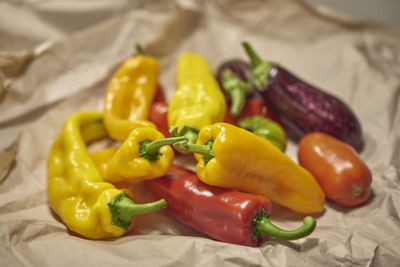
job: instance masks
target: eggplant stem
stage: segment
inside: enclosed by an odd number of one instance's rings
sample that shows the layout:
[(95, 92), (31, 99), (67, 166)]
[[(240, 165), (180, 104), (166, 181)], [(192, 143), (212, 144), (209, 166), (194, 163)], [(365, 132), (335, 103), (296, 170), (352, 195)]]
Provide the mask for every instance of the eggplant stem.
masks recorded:
[(230, 69), (226, 69), (222, 75), (222, 86), (225, 91), (229, 93), (231, 102), (230, 114), (234, 117), (238, 116), (241, 112), (245, 104), (246, 100), (246, 96), (248, 91), (250, 87), (249, 83), (245, 82), (234, 74)]
[(243, 42), (242, 44), (246, 52), (250, 58), (251, 62), (253, 66), (254, 67), (255, 67), (262, 63), (263, 61), (254, 50), (248, 42)]

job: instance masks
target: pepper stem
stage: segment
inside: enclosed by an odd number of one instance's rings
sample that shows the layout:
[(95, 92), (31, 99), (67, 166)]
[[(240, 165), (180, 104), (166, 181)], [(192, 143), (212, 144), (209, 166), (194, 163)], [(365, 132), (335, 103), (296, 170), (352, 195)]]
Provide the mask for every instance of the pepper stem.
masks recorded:
[(181, 141), (174, 144), (174, 147), (179, 150), (191, 153), (195, 153), (200, 154), (202, 155), (205, 162), (206, 163), (213, 158), (214, 158), (214, 155), (212, 151), (213, 140), (211, 138), (205, 145), (201, 145), (190, 143), (187, 141)]
[(186, 126), (183, 127), (179, 133), (178, 132), (178, 127), (176, 126), (171, 126), (169, 129), (170, 134), (174, 137), (178, 137), (182, 136), (190, 143), (196, 143), (198, 136), (198, 130), (192, 127)]
[(316, 226), (316, 221), (313, 217), (308, 216), (304, 218), (302, 226), (294, 230), (284, 230), (274, 225), (269, 219), (269, 214), (263, 209), (253, 220), (253, 236), (256, 238), (266, 235), (280, 239), (285, 240), (293, 240), (301, 238), (307, 236), (313, 232)]
[(150, 161), (154, 161), (158, 160), (161, 155), (160, 148), (163, 146), (170, 145), (180, 141), (182, 141), (186, 139), (186, 137), (182, 136), (178, 137), (174, 137), (161, 139), (153, 141), (147, 139), (139, 143), (139, 156), (140, 156)]
[(231, 106), (230, 111), (231, 115), (235, 117), (240, 114), (245, 104), (246, 100), (246, 94), (250, 87), (249, 83), (245, 82), (234, 74), (230, 69), (226, 69), (222, 74), (222, 86), (224, 90), (230, 94), (231, 102)]
[(150, 143), (146, 144), (145, 149), (148, 154), (156, 154), (162, 146), (170, 145), (175, 143), (181, 141), (185, 140), (187, 138), (185, 136), (182, 136), (178, 137), (174, 137), (161, 139), (153, 141)]
[(131, 199), (123, 192), (113, 198), (108, 204), (110, 210), (111, 216), (111, 224), (118, 226), (127, 231), (134, 217), (138, 215), (155, 211), (159, 210), (167, 206), (167, 203), (164, 198), (154, 202), (143, 204), (137, 204)]

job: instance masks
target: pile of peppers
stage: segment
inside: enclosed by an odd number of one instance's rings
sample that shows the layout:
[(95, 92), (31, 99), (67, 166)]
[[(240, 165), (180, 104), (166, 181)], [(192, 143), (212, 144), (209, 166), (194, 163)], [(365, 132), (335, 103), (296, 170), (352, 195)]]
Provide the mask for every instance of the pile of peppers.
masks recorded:
[[(207, 60), (203, 55), (194, 53), (182, 53), (177, 60), (176, 90), (168, 103), (165, 99), (162, 86), (158, 83), (159, 67), (158, 59), (148, 56), (138, 46), (138, 54), (127, 59), (112, 76), (105, 94), (103, 111), (81, 111), (71, 115), (65, 121), (50, 150), (47, 167), (48, 181), (47, 192), (50, 206), (70, 230), (88, 239), (103, 239), (120, 237), (132, 227), (134, 218), (142, 214), (166, 209), (168, 215), (199, 232), (218, 241), (247, 246), (258, 246), (268, 238), (291, 240), (302, 238), (311, 234), (316, 226), (316, 220), (309, 215), (320, 213), (324, 210), (325, 198), (345, 207), (354, 207), (367, 201), (370, 193), (371, 173), (351, 146), (325, 133), (310, 133), (299, 142), (299, 165), (285, 154), (287, 142), (286, 129), (278, 110), (272, 109), (258, 88), (266, 86), (267, 80), (260, 79), (260, 67), (254, 67), (254, 52), (252, 62), (236, 59), (223, 62), (214, 75)], [(274, 225), (270, 219), (272, 203), (276, 203), (294, 212), (305, 215), (302, 226), (293, 230), (284, 230)], [(150, 203), (136, 204), (135, 197), (129, 189), (131, 183), (144, 183), (156, 200)], [(92, 143), (105, 138), (115, 139), (116, 145), (90, 154), (88, 148)], [(194, 157), (197, 161), (195, 173), (173, 163), (177, 155), (181, 157)], [(330, 176), (324, 175), (324, 170), (330, 169)], [(248, 53), (250, 46), (246, 43), (244, 47)], [(324, 164), (319, 169), (315, 164)]]

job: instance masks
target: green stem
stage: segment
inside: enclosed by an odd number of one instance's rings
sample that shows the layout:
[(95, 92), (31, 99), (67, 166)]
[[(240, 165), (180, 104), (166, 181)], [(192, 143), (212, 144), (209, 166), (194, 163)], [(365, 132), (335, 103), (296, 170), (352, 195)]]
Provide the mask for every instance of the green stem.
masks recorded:
[(187, 139), (189, 143), (194, 143), (192, 144), (196, 143), (198, 136), (198, 132), (195, 130), (188, 130), (183, 133), (183, 136)]
[(182, 136), (178, 136), (180, 137), (174, 137), (161, 139), (153, 141), (147, 139), (139, 143), (139, 156), (144, 158), (150, 161), (155, 161), (159, 159), (162, 153), (160, 152), (160, 148), (163, 146), (170, 145), (180, 141), (186, 140), (186, 137)]
[(359, 186), (353, 186), (352, 193), (353, 196), (359, 196), (362, 192), (363, 191), (361, 187)]
[(211, 139), (204, 145), (200, 145), (187, 142), (189, 141), (184, 141), (178, 142), (174, 144), (174, 147), (179, 150), (191, 153), (195, 153), (200, 154), (202, 155), (205, 162), (206, 163), (213, 158), (214, 158), (214, 155), (212, 151), (213, 140)]
[(254, 50), (249, 43), (245, 42), (242, 43), (242, 44), (246, 52), (250, 58), (251, 62), (254, 68), (255, 67), (256, 67), (263, 62), (263, 61)]
[(169, 131), (173, 137), (177, 137), (182, 136), (190, 143), (196, 143), (198, 136), (198, 130), (192, 127), (186, 126), (183, 127), (179, 133), (178, 132), (178, 127), (176, 126), (171, 126), (169, 129)]
[(154, 202), (143, 204), (137, 204), (131, 199), (123, 192), (113, 198), (108, 204), (110, 210), (111, 216), (111, 224), (116, 225), (124, 229), (124, 230), (128, 230), (129, 227), (134, 217), (138, 215), (155, 211), (159, 210), (167, 206), (167, 202), (163, 199)]
[(263, 60), (258, 56), (248, 42), (243, 42), (242, 44), (252, 63), (253, 67), (252, 75), (253, 79), (254, 86), (259, 90), (262, 91), (266, 89), (268, 85), (268, 78), (270, 70), (274, 65), (275, 64), (269, 61)]
[(235, 117), (240, 114), (245, 104), (246, 100), (246, 95), (250, 87), (249, 83), (245, 82), (234, 74), (230, 69), (226, 69), (222, 74), (222, 86), (224, 90), (230, 94), (231, 102), (231, 107), (230, 111), (231, 115)]
[(142, 46), (140, 44), (136, 44), (135, 48), (136, 46), (136, 51), (137, 55), (144, 55), (144, 51)]
[(237, 117), (241, 112), (242, 111), (246, 101), (246, 92), (242, 91), (244, 90), (237, 89), (232, 91), (231, 94), (231, 101), (230, 114), (235, 117)]
[(162, 146), (170, 145), (180, 141), (182, 141), (186, 139), (184, 136), (179, 136), (181, 137), (174, 137), (161, 139), (153, 141), (150, 143), (146, 144), (144, 149), (146, 150), (146, 153), (151, 154), (156, 154)]
[(313, 217), (308, 216), (304, 218), (302, 226), (294, 230), (284, 230), (274, 225), (269, 219), (269, 215), (263, 209), (256, 217), (253, 221), (253, 233), (254, 237), (260, 237), (266, 235), (280, 239), (285, 240), (293, 240), (297, 239), (302, 238), (311, 234), (314, 230), (316, 226), (316, 221)]

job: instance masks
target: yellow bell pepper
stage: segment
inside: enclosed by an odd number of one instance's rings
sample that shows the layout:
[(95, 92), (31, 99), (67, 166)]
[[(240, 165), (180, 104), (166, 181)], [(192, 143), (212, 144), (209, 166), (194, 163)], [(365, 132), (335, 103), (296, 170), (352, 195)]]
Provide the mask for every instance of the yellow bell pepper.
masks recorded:
[(298, 213), (312, 213), (324, 211), (325, 195), (313, 176), (306, 170), (293, 161), (269, 141), (248, 131), (227, 123), (217, 123), (202, 128), (196, 144), (191, 144), (186, 141), (178, 142), (174, 146), (181, 150), (194, 153), (198, 163), (196, 169), (198, 177), (207, 184), (226, 188), (233, 188), (243, 191), (263, 195), (280, 204)]
[(113, 183), (125, 181), (126, 182), (137, 183), (142, 181), (156, 178), (165, 175), (169, 168), (174, 158), (174, 153), (172, 149), (169, 145), (186, 138), (180, 137), (164, 138), (162, 133), (153, 128), (147, 127), (133, 129), (128, 137), (119, 148), (111, 148), (97, 152), (91, 155), (104, 181)]
[(216, 80), (213, 75), (209, 65), (205, 58), (201, 54), (188, 53), (184, 53), (178, 58), (177, 75), (177, 89), (172, 98), (169, 104), (167, 117), (169, 128), (174, 127), (173, 136), (182, 135), (186, 135), (190, 142), (194, 143), (196, 141), (198, 132), (203, 126), (210, 125), (216, 122), (223, 121), (226, 111), (226, 105), (225, 98)]
[(102, 113), (94, 111), (88, 111), (75, 113), (67, 119), (52, 146), (48, 157), (47, 168), (48, 181), (47, 192), (50, 205), (70, 230), (90, 239), (100, 239), (118, 237), (124, 234), (129, 228), (133, 219), (136, 215), (153, 211), (166, 207), (166, 203), (163, 199), (152, 203), (144, 204), (136, 204), (126, 195), (124, 191), (116, 188), (111, 184), (103, 181), (97, 169), (88, 152), (85, 144), (106, 136)]
[(108, 132), (111, 137), (120, 141), (124, 141), (132, 130), (138, 127), (156, 127), (153, 123), (147, 120), (151, 103), (156, 92), (159, 68), (159, 64), (156, 59), (142, 55), (128, 58), (119, 68), (110, 81), (105, 97), (104, 106), (104, 123)]

